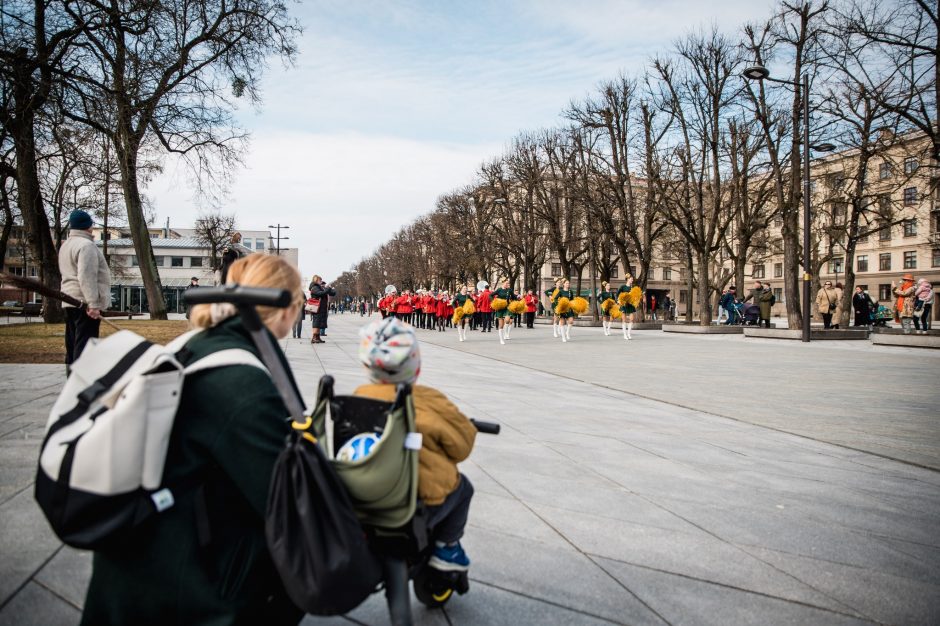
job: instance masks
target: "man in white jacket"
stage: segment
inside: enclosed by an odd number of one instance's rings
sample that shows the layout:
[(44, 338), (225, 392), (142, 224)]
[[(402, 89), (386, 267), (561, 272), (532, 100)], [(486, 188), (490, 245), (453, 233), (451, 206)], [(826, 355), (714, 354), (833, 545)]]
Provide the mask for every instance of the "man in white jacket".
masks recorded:
[(92, 232), (93, 220), (86, 211), (76, 210), (69, 215), (69, 236), (60, 249), (58, 259), (62, 280), (61, 291), (82, 301), (84, 305), (81, 309), (68, 304), (63, 304), (66, 320), (65, 338), (67, 371), (80, 355), (89, 339), (99, 336), (101, 311), (107, 310), (110, 303), (110, 273), (106, 259), (93, 240)]

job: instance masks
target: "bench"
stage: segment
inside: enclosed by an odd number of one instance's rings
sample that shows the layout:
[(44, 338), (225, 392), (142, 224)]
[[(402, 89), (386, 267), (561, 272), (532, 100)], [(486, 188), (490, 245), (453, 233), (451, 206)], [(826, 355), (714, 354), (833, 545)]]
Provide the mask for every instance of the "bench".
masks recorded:
[(17, 315), (20, 317), (26, 318), (28, 322), (33, 317), (42, 317), (42, 303), (26, 303)]

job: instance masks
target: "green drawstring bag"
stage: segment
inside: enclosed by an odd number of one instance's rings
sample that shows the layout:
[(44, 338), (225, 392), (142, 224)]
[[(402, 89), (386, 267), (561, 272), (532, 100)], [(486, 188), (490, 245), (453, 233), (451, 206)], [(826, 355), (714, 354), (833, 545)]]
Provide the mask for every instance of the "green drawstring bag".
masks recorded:
[[(410, 386), (399, 385), (394, 403), (353, 396), (334, 396), (332, 376), (324, 376), (320, 380), (316, 406), (311, 416), (313, 433), (318, 443), (347, 490), (357, 515), (364, 525), (388, 529), (403, 527), (414, 515), (417, 501), (418, 453), (421, 447), (421, 436), (415, 430), (414, 410)], [(342, 460), (336, 455), (347, 441), (362, 433), (372, 433), (379, 436), (365, 457), (356, 460)]]

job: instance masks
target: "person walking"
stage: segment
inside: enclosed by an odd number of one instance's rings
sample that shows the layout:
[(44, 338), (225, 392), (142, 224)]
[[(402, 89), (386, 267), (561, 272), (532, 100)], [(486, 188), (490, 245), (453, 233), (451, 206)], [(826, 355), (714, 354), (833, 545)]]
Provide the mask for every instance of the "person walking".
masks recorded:
[(727, 319), (724, 324), (731, 325), (737, 321), (737, 314), (735, 310), (736, 290), (736, 286), (731, 285), (722, 295), (719, 301), (719, 307), (718, 324), (721, 324), (722, 313), (727, 314)]
[(326, 343), (321, 337), (321, 331), (327, 327), (328, 311), (328, 300), (330, 296), (336, 296), (336, 291), (331, 287), (318, 275), (314, 275), (309, 286), (310, 299), (317, 302), (317, 311), (311, 311), (311, 321), (312, 333), (311, 344)]
[(914, 278), (912, 274), (908, 273), (902, 277), (902, 283), (898, 286), (893, 288), (893, 293), (896, 297), (894, 309), (895, 311), (895, 321), (901, 323), (904, 334), (910, 334), (912, 331), (912, 324), (914, 316), (915, 299), (916, 301)]
[(921, 278), (917, 282), (915, 289), (915, 307), (913, 321), (915, 329), (919, 334), (925, 334), (930, 328), (930, 317), (932, 308), (933, 292), (932, 285), (925, 279)]
[(610, 336), (612, 321), (611, 311), (617, 306), (614, 293), (610, 291), (610, 286), (608, 281), (602, 281), (600, 290), (597, 295), (597, 302), (600, 310), (602, 321), (602, 326), (605, 336)]
[(528, 329), (534, 329), (534, 322), (538, 300), (536, 296), (534, 296), (533, 290), (529, 289), (524, 297), (524, 301), (526, 305), (525, 320), (527, 330)]
[(831, 281), (826, 281), (823, 286), (817, 293), (815, 301), (817, 309), (823, 320), (825, 330), (833, 327), (832, 321), (835, 316), (837, 324), (841, 313), (841, 293), (834, 288)]
[[(621, 322), (624, 339), (628, 340), (632, 340), (632, 330), (637, 309), (635, 305), (629, 300), (629, 295), (633, 288), (634, 277), (628, 273), (625, 284), (620, 286), (617, 293), (617, 298), (621, 313)], [(621, 294), (626, 294), (624, 303), (620, 303)]]
[(90, 214), (82, 210), (73, 210), (69, 216), (69, 235), (59, 251), (58, 262), (61, 278), (61, 291), (81, 301), (81, 308), (64, 302), (65, 324), (66, 372), (70, 375), (72, 363), (79, 358), (89, 339), (99, 337), (101, 313), (109, 308), (111, 296), (111, 277), (107, 261), (93, 239), (92, 231), (93, 221)]
[(770, 326), (771, 311), (775, 299), (770, 284), (765, 284), (762, 291), (756, 300), (759, 307), (759, 317), (758, 326), (764, 325), (768, 330)]
[(863, 326), (867, 327), (871, 325), (871, 314), (874, 308), (874, 304), (868, 294), (864, 292), (861, 286), (856, 286), (852, 301), (852, 305), (854, 313), (854, 326), (858, 327)]
[[(570, 307), (570, 301), (575, 298), (575, 294), (570, 288), (570, 280), (566, 279), (563, 283), (562, 288), (555, 293), (555, 312), (560, 321), (559, 330), (563, 343), (570, 341), (570, 331), (576, 316)], [(568, 302), (567, 308), (563, 310), (561, 300), (565, 298)]]
[[(192, 289), (196, 289), (200, 287), (198, 277), (193, 276), (195, 277), (191, 277), (191, 281), (189, 285), (185, 289), (187, 292)], [(186, 309), (185, 316), (188, 321), (190, 318), (190, 312), (193, 306), (189, 305), (186, 305)]]

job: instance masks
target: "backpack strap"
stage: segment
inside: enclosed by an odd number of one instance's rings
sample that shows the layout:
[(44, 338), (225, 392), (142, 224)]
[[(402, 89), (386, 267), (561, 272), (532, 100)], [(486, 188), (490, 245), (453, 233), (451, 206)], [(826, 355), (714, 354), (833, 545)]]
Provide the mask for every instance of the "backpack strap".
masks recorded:
[(187, 366), (184, 370), (184, 374), (187, 375), (200, 371), (234, 365), (248, 365), (269, 372), (265, 366), (255, 355), (248, 351), (243, 349), (234, 348), (215, 352), (197, 360)]

